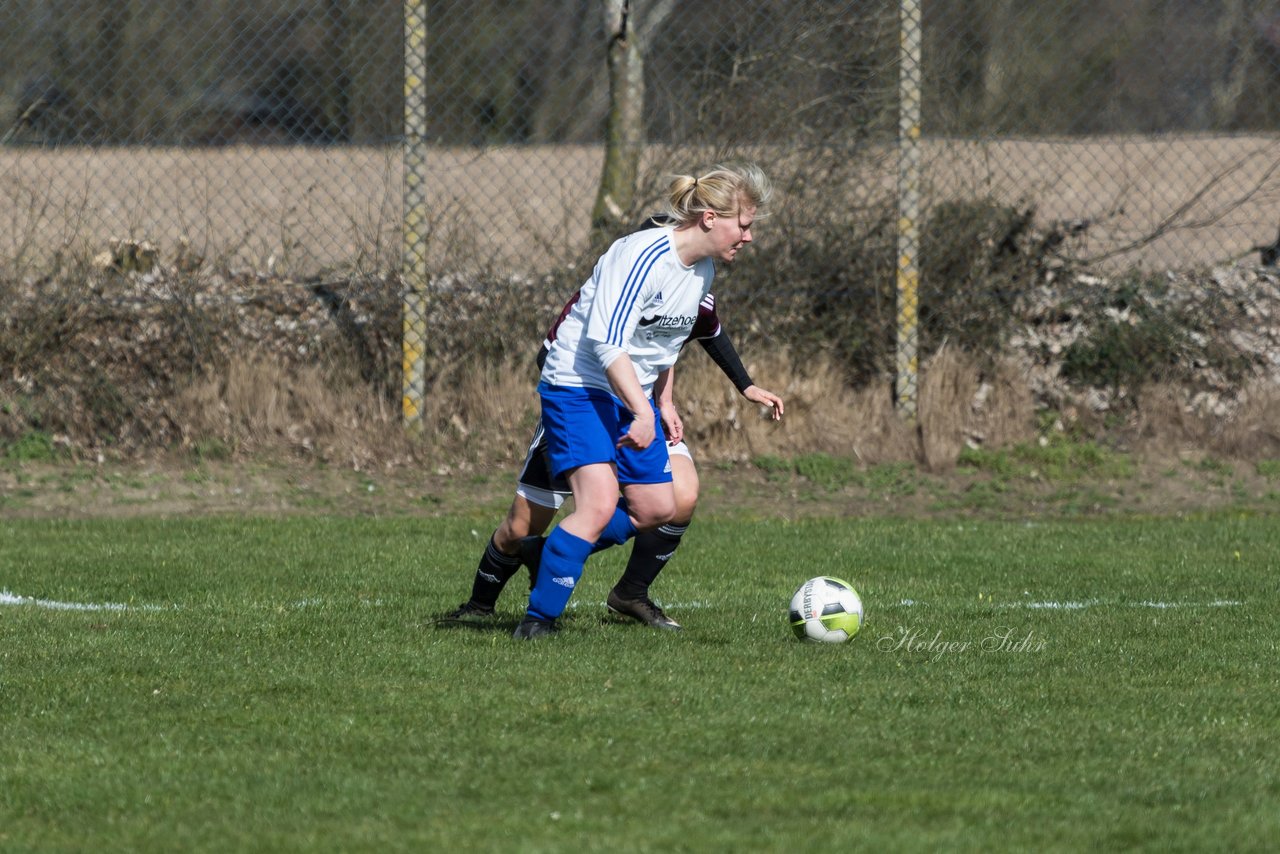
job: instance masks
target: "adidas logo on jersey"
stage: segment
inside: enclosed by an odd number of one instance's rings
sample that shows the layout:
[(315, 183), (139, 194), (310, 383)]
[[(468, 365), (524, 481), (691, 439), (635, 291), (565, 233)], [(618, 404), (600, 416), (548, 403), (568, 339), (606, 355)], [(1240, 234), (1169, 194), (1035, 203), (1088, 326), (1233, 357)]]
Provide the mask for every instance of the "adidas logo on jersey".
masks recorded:
[(660, 290), (654, 297), (653, 301), (655, 305), (661, 305), (663, 302), (663, 295)]

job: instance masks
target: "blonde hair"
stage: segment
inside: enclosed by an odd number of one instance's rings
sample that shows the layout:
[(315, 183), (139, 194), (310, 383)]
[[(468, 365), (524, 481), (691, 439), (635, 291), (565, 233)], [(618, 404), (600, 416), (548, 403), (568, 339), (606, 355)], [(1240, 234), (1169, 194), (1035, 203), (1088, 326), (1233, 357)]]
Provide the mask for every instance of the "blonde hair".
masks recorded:
[(767, 206), (772, 194), (772, 185), (763, 170), (754, 164), (719, 165), (700, 177), (683, 175), (674, 177), (669, 192), (667, 213), (679, 227), (695, 222), (707, 211), (714, 211), (718, 216), (735, 217), (743, 207), (755, 207), (757, 219), (767, 215)]

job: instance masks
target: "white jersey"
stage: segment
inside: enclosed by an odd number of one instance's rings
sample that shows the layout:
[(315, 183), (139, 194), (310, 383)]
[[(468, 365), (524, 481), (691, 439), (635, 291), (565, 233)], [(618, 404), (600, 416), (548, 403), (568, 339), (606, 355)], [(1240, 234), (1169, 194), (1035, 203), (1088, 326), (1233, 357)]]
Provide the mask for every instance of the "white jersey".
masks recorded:
[(619, 239), (606, 251), (558, 328), (542, 372), (542, 380), (555, 386), (590, 387), (614, 392), (591, 342), (605, 342), (624, 349), (634, 364), (638, 380), (646, 395), (650, 395), (659, 373), (673, 365), (699, 317), (699, 305), (710, 290), (714, 274), (714, 262), (708, 257), (688, 267), (681, 263), (676, 252), (672, 228), (646, 229)]

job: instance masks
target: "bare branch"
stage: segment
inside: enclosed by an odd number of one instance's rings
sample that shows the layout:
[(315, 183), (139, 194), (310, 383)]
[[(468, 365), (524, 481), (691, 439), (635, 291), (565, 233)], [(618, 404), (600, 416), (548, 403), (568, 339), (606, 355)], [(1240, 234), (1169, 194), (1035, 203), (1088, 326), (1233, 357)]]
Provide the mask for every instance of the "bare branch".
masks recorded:
[(1212, 176), (1194, 193), (1165, 216), (1146, 234), (1097, 255), (1076, 259), (1085, 264), (1094, 264), (1140, 249), (1172, 233), (1206, 227), (1217, 223), (1229, 213), (1257, 197), (1270, 180), (1280, 169), (1280, 159), (1273, 160), (1262, 174), (1246, 192), (1220, 205), (1208, 215), (1195, 219), (1187, 218), (1189, 213), (1216, 188), (1222, 184), (1230, 177), (1242, 169), (1263, 152), (1255, 152), (1238, 160)]

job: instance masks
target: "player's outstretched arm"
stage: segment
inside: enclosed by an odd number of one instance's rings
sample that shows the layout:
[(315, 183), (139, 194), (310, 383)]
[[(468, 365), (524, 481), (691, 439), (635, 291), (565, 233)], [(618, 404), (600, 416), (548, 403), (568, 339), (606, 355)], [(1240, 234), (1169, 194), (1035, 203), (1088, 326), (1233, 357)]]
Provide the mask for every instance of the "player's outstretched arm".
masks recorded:
[(783, 400), (775, 394), (756, 386), (750, 377), (727, 333), (722, 329), (714, 337), (698, 339), (703, 348), (717, 365), (747, 399), (772, 409), (772, 420), (780, 420), (784, 411)]

